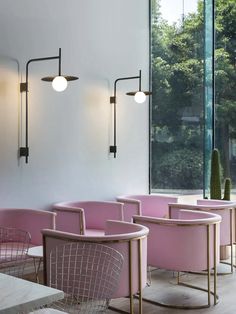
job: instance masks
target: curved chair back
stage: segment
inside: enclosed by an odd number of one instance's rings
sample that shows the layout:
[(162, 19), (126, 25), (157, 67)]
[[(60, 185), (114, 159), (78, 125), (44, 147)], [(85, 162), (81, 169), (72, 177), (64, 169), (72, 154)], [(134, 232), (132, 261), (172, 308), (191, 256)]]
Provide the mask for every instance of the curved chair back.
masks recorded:
[[(214, 250), (215, 246), (214, 241), (218, 242), (219, 228), (216, 228), (221, 220), (220, 216), (204, 212), (180, 210), (179, 213), (179, 219), (174, 219), (154, 218), (142, 216), (134, 216), (134, 222), (141, 224), (149, 228), (148, 247), (148, 265), (160, 268), (177, 271), (198, 271), (208, 269), (207, 259), (208, 245), (209, 245), (210, 263), (209, 267), (213, 267), (214, 263)], [(216, 254), (217, 262), (219, 259), (219, 251), (217, 250)], [(208, 231), (209, 233), (209, 244), (208, 242)]]
[(57, 212), (56, 225), (57, 230), (82, 234), (88, 234), (89, 230), (94, 230), (95, 234), (105, 230), (105, 225), (107, 220), (116, 220), (123, 221), (123, 205), (122, 203), (106, 201), (76, 201), (74, 202), (68, 202), (58, 203), (53, 206), (55, 212)]
[(62, 290), (65, 295), (64, 299), (55, 303), (55, 306), (68, 312), (95, 313), (103, 311), (108, 307), (109, 301), (114, 294), (118, 286), (123, 263), (123, 256), (116, 250), (108, 246), (90, 242), (74, 242), (55, 246), (50, 253), (50, 287)]
[[(122, 269), (120, 282), (117, 290), (113, 296), (113, 298), (125, 297), (129, 296), (130, 298), (131, 313), (133, 313), (133, 295), (138, 292), (140, 292), (140, 301), (142, 296), (142, 288), (144, 288), (146, 284), (147, 266), (147, 241), (148, 229), (144, 226), (118, 221), (107, 221), (105, 225), (105, 236), (90, 236), (74, 234), (52, 230), (42, 230), (44, 241), (44, 261), (45, 283), (49, 283), (48, 279), (50, 269), (49, 260), (49, 256), (50, 252), (55, 246), (69, 242), (80, 242), (99, 243), (111, 247), (119, 252), (124, 258), (123, 268)], [(141, 300), (140, 302), (140, 308), (141, 306)]]
[(154, 195), (156, 194), (150, 195), (142, 194), (140, 195), (126, 195), (117, 197), (117, 201), (124, 203), (124, 220), (130, 222), (131, 222), (134, 215), (139, 215), (157, 217), (168, 217), (169, 212), (168, 209), (168, 203), (177, 203), (179, 198), (163, 195)]
[(212, 200), (198, 200), (197, 205), (189, 204), (183, 204), (177, 203), (179, 204), (172, 203), (174, 204), (169, 204), (170, 218), (174, 218), (178, 217), (178, 214), (181, 209), (188, 210), (195, 210), (204, 211), (216, 214), (221, 216), (222, 220), (220, 228), (220, 245), (231, 245), (234, 240), (234, 227), (235, 229), (234, 222), (234, 209), (236, 206), (233, 202), (220, 201)]
[[(155, 218), (143, 216), (134, 216), (134, 222), (145, 225), (150, 231), (148, 239), (148, 264), (155, 267), (178, 272), (177, 283), (180, 284), (179, 272), (192, 272), (207, 271), (207, 289), (194, 286), (190, 287), (208, 292), (208, 303), (203, 305), (187, 306), (183, 305), (165, 304), (153, 300), (152, 303), (168, 307), (185, 308), (198, 308), (209, 307), (211, 303), (210, 295), (213, 294), (214, 298), (214, 304), (217, 303), (216, 283), (217, 273), (216, 269), (219, 258), (219, 224), (221, 220), (221, 216), (205, 212), (185, 210), (180, 210), (178, 214), (178, 219)], [(211, 291), (210, 276), (211, 269), (214, 269), (214, 292)], [(186, 284), (184, 286), (190, 286)]]
[(31, 237), (31, 245), (42, 245), (42, 237), (41, 230), (46, 228), (51, 229), (55, 229), (55, 218), (56, 214), (51, 212), (47, 211), (32, 209), (4, 208), (0, 208), (0, 225), (6, 227), (19, 229), (24, 230), (30, 233)]
[(232, 201), (220, 200), (210, 200), (205, 199), (201, 200), (197, 200), (197, 205), (206, 206), (208, 207), (210, 211), (219, 215), (222, 217), (221, 228), (220, 241), (221, 245), (229, 245), (234, 242), (236, 241), (236, 236), (235, 231), (236, 233), (235, 218), (236, 202)]

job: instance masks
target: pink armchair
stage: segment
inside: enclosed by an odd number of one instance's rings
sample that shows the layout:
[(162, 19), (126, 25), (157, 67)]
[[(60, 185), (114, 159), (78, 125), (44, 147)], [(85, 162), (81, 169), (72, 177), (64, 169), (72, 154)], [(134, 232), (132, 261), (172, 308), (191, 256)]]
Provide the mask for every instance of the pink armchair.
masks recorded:
[(0, 208), (0, 224), (1, 228), (0, 239), (0, 271), (16, 276), (21, 277), (24, 275), (25, 268), (25, 264), (29, 259), (27, 255), (28, 249), (29, 247), (42, 245), (42, 237), (41, 230), (44, 228), (55, 229), (55, 213), (40, 210), (8, 208)]
[(226, 246), (230, 246), (231, 250), (231, 274), (233, 271), (233, 244), (235, 241), (235, 213), (236, 203), (230, 201), (212, 200), (197, 200), (197, 205), (189, 204), (169, 204), (169, 214), (171, 218), (175, 218), (178, 214), (179, 210), (183, 209), (188, 210), (195, 210), (204, 211), (217, 214), (221, 216), (222, 220), (220, 230), (220, 246), (222, 247)]
[(107, 221), (105, 224), (105, 235), (95, 236), (90, 236), (74, 234), (60, 231), (50, 230), (42, 230), (44, 241), (44, 260), (45, 282), (49, 284), (50, 270), (50, 263), (49, 256), (51, 251), (55, 246), (69, 242), (86, 242), (99, 243), (113, 248), (122, 254), (124, 259), (120, 282), (117, 290), (112, 298), (129, 297), (130, 299), (130, 313), (134, 313), (133, 300), (133, 295), (139, 292), (139, 313), (142, 313), (142, 290), (146, 284), (147, 256), (147, 240), (148, 230), (145, 226), (118, 221)]
[(123, 205), (122, 203), (107, 201), (70, 201), (68, 202), (58, 203), (53, 206), (53, 210), (57, 213), (56, 222), (56, 229), (59, 230), (78, 234), (95, 235), (104, 235), (105, 225), (107, 220), (116, 220), (123, 221)]
[(14, 228), (24, 230), (30, 233), (31, 239), (31, 246), (35, 246), (42, 245), (42, 237), (41, 230), (45, 228), (51, 229), (55, 229), (55, 219), (56, 213), (54, 213), (47, 211), (32, 209), (8, 208), (0, 208), (0, 225), (4, 227)]
[[(227, 223), (230, 228), (228, 228), (232, 234), (222, 232), (221, 237), (221, 245), (228, 245), (227, 243), (231, 244), (231, 236), (232, 238), (232, 242), (234, 243), (236, 239), (235, 232), (236, 231), (235, 224), (235, 217), (236, 203), (235, 201), (217, 200), (201, 199), (197, 200), (197, 205), (201, 205), (210, 207), (211, 212), (215, 213), (222, 216), (221, 231), (223, 227), (223, 223)], [(228, 211), (224, 211), (224, 209), (228, 209)], [(214, 209), (214, 206), (217, 206), (216, 209)]]
[(117, 197), (117, 201), (124, 203), (124, 220), (130, 222), (132, 221), (132, 215), (139, 215), (156, 217), (167, 218), (169, 213), (168, 208), (168, 203), (177, 203), (179, 198), (163, 195), (152, 194), (154, 195), (126, 195)]
[[(177, 219), (156, 218), (144, 216), (134, 216), (134, 222), (146, 226), (149, 230), (147, 257), (148, 265), (178, 272), (178, 284), (182, 284), (179, 280), (179, 272), (186, 272), (207, 270), (207, 280), (208, 286), (206, 291), (208, 292), (208, 303), (203, 305), (195, 306), (184, 306), (151, 301), (152, 303), (177, 308), (198, 308), (209, 307), (211, 304), (210, 294), (212, 293), (210, 289), (210, 270), (214, 268), (214, 304), (217, 304), (216, 281), (216, 266), (219, 259), (219, 243), (218, 239), (219, 233), (219, 224), (222, 218), (218, 215), (197, 211), (191, 211), (179, 210)], [(199, 288), (191, 285), (191, 288)]]

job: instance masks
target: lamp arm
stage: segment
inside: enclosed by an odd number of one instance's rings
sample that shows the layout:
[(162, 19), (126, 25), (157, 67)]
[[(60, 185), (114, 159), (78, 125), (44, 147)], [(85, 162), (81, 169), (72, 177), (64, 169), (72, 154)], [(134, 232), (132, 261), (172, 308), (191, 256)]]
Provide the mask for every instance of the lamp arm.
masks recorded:
[(47, 57), (31, 59), (27, 62), (26, 67), (26, 80), (25, 82), (20, 84), (20, 91), (26, 93), (26, 97), (25, 99), (26, 101), (25, 106), (26, 104), (25, 115), (25, 147), (20, 147), (20, 157), (24, 156), (25, 158), (25, 162), (28, 163), (29, 150), (28, 141), (28, 83), (29, 71), (29, 67), (30, 63), (34, 62), (50, 60), (59, 59), (59, 76), (61, 73), (61, 48), (59, 48), (59, 55), (57, 56)]
[[(26, 67), (26, 84), (28, 85), (28, 74), (29, 64), (32, 62), (44, 61), (48, 60), (59, 59), (59, 74), (60, 76), (61, 68), (61, 48), (59, 48), (59, 55), (57, 56), (47, 57), (39, 58), (31, 59), (27, 62)], [(28, 90), (28, 86), (27, 87), (27, 92)]]
[(141, 75), (138, 76), (128, 77), (119, 78), (115, 80), (114, 85), (114, 93), (115, 103), (116, 101), (116, 86), (118, 82), (118, 81), (125, 80), (140, 79), (141, 79)]

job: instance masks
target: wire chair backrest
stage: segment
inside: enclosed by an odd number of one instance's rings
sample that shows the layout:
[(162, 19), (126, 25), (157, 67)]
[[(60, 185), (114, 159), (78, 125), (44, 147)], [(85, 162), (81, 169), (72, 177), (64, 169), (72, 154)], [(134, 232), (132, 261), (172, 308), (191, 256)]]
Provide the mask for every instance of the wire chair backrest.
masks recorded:
[(58, 246), (53, 249), (50, 254), (50, 286), (64, 291), (65, 297), (62, 301), (56, 303), (56, 308), (63, 310), (69, 313), (94, 313), (104, 311), (108, 306), (110, 300), (118, 287), (120, 275), (123, 264), (123, 256), (117, 251), (110, 247), (96, 243), (84, 242), (73, 242)]
[(20, 229), (12, 228), (0, 227), (0, 271), (7, 274), (18, 277), (22, 277), (24, 272), (25, 263), (27, 258), (27, 254), (31, 239), (29, 232)]

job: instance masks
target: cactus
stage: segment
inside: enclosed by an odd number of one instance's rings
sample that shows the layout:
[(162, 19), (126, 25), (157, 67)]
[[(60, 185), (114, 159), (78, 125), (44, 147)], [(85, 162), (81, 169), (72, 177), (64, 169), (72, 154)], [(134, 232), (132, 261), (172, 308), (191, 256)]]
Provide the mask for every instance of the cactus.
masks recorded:
[(210, 187), (210, 198), (213, 199), (221, 199), (221, 188), (220, 169), (220, 164), (219, 151), (216, 149), (215, 148), (212, 152), (211, 163), (211, 168)]
[(225, 180), (224, 187), (224, 196), (223, 200), (230, 200), (230, 196), (231, 184), (231, 180), (230, 178), (226, 178)]
[[(213, 149), (212, 153), (211, 164), (211, 168), (210, 187), (210, 198), (213, 199), (217, 199), (221, 200), (221, 169), (219, 152), (217, 149)], [(226, 178), (225, 180), (224, 187), (224, 196), (223, 200), (230, 200), (230, 196), (231, 182), (230, 178)]]

